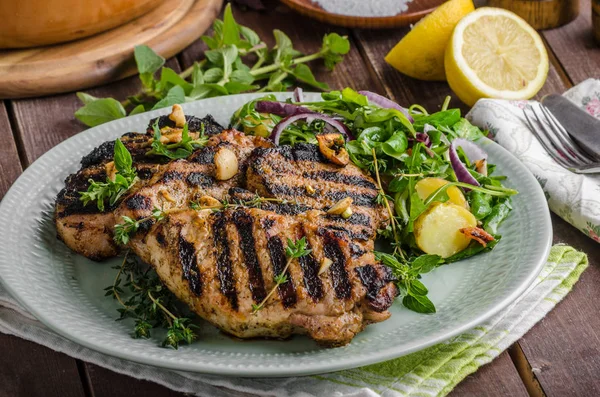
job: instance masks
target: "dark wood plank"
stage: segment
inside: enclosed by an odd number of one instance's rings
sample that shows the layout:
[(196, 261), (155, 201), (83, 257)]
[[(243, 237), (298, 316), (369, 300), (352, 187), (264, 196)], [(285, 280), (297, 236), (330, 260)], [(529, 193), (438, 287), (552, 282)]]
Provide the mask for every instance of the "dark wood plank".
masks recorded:
[(156, 383), (148, 381), (132, 378), (128, 376), (116, 373), (105, 368), (90, 364), (86, 364), (90, 383), (93, 387), (93, 397), (117, 397), (121, 396), (134, 397), (146, 397), (155, 396), (168, 397), (185, 396), (185, 394), (174, 391)]
[(22, 171), (21, 164), (17, 150), (17, 147), (12, 132), (6, 108), (4, 103), (0, 101), (0, 140), (3, 144), (0, 147), (0, 200)]
[[(317, 52), (321, 47), (323, 36), (329, 32), (336, 32), (342, 35), (349, 35), (349, 30), (316, 22), (293, 12), (286, 6), (273, 4), (269, 9), (261, 12), (249, 10), (242, 11), (238, 6), (233, 6), (234, 16), (239, 24), (245, 25), (256, 31), (261, 38), (270, 46), (275, 45), (272, 33), (273, 29), (280, 29), (289, 36), (296, 48), (306, 54)], [(333, 73), (327, 70), (320, 61), (311, 62), (310, 66), (318, 80), (328, 83), (332, 89), (340, 89), (348, 86), (358, 89), (380, 89), (377, 80), (372, 77), (360, 54), (356, 43), (352, 43), (350, 53), (346, 55), (344, 62), (338, 65)], [(194, 61), (203, 59), (203, 52), (206, 48), (202, 41), (198, 40), (181, 54), (182, 68), (188, 68)]]
[(0, 362), (0, 397), (27, 397), (32, 396), (81, 397), (85, 395), (78, 373), (76, 361), (66, 355), (58, 353), (40, 345), (12, 336), (0, 334), (0, 354), (2, 358)]
[(521, 339), (519, 343), (545, 393), (549, 396), (579, 395), (584, 396), (600, 395), (600, 317), (596, 314), (600, 313), (600, 245), (553, 214), (554, 242), (568, 244), (587, 253), (590, 265), (573, 289), (556, 308)]
[(501, 396), (507, 396), (516, 397), (528, 395), (527, 391), (517, 372), (517, 371), (507, 352), (504, 352), (491, 363), (482, 367), (475, 373), (466, 377), (449, 395), (451, 397), (460, 397)]
[[(32, 396), (36, 395), (59, 396), (83, 396), (83, 389), (79, 378), (76, 361), (65, 355), (44, 347), (13, 336), (0, 334), (0, 392), (0, 397)], [(0, 102), (0, 139), (3, 143), (0, 147), (0, 200), (22, 171), (21, 164), (4, 102)]]
[(576, 20), (565, 26), (555, 29), (543, 31), (543, 35), (547, 41), (569, 77), (573, 84), (577, 84), (582, 81), (588, 78), (600, 78), (600, 50), (598, 46), (594, 41), (591, 25), (591, 0), (580, 0), (580, 15)]

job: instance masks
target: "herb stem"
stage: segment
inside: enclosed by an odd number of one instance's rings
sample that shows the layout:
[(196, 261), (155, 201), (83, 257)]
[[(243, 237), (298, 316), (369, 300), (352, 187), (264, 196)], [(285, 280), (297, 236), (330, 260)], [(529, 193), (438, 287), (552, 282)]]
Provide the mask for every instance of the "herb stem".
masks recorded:
[(450, 103), (451, 97), (452, 96), (446, 96), (445, 100), (444, 101), (442, 106), (441, 111), (446, 111), (448, 108)]
[[(179, 76), (183, 78), (183, 79), (187, 79), (192, 73), (194, 68), (194, 64), (179, 73)], [(197, 63), (199, 67), (203, 67), (206, 62), (206, 59), (204, 59), (198, 62), (195, 62), (196, 65)]]
[[(281, 284), (283, 284), (283, 282), (281, 282), (277, 281), (266, 297), (260, 302), (258, 306), (255, 306), (253, 310), (253, 314), (254, 314), (263, 308), (270, 298)], [(293, 257), (288, 259), (286, 265), (280, 275), (281, 276), (285, 275), (290, 265), (294, 258)]]
[(117, 290), (117, 283), (119, 283), (122, 274), (127, 260), (130, 252), (128, 249), (125, 254), (124, 258), (117, 274), (114, 280), (112, 287), (112, 291), (114, 296), (120, 304), (122, 306), (129, 311), (130, 307), (125, 304), (122, 300)]
[[(281, 62), (277, 62), (270, 65), (264, 66), (250, 71), (249, 73), (254, 76), (257, 76), (275, 71), (280, 69), (284, 66)], [(319, 51), (319, 52), (294, 59), (291, 61), (291, 65), (297, 65), (303, 63), (305, 63), (321, 58), (326, 51)]]
[(163, 312), (165, 314), (168, 316), (170, 326), (172, 324), (170, 320), (177, 320), (178, 317), (177, 317), (169, 311), (166, 307), (161, 304), (159, 300), (154, 298), (149, 290), (147, 294), (150, 299), (151, 299), (153, 303), (157, 305)]

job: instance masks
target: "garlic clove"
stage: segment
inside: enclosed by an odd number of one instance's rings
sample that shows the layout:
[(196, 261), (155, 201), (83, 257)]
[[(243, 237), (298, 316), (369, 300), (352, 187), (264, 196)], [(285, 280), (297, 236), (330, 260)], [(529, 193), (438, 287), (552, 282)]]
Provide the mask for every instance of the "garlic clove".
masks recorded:
[(239, 167), (238, 161), (237, 157), (233, 151), (227, 148), (223, 147), (218, 149), (214, 156), (215, 172), (215, 178), (218, 180), (226, 180), (230, 179), (237, 174)]
[(328, 210), (327, 209), (327, 214), (334, 215), (341, 215), (348, 209), (349, 209), (353, 202), (353, 200), (350, 196), (340, 200), (336, 203)]
[(174, 104), (172, 108), (172, 113), (168, 116), (171, 121), (175, 122), (176, 127), (183, 128), (186, 123), (185, 115), (182, 108), (180, 104)]
[(320, 275), (327, 271), (332, 264), (333, 262), (332, 260), (326, 257), (322, 260), (318, 273), (318, 275)]

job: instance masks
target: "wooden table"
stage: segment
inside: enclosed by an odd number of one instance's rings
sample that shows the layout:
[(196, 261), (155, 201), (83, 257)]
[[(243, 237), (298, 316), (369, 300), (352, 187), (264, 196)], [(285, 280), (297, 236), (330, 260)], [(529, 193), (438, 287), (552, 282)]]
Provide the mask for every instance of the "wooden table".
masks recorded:
[[(467, 378), (453, 391), (454, 395), (489, 396), (519, 396), (528, 394), (555, 396), (600, 396), (600, 246), (553, 214), (554, 241), (569, 244), (588, 253), (591, 264), (572, 291), (548, 316), (493, 362)], [(352, 50), (333, 74), (321, 69), (317, 77), (328, 82), (332, 88), (352, 87), (356, 89), (369, 89), (388, 95), (401, 104), (419, 103), (431, 110), (437, 109), (446, 95), (452, 94), (447, 84), (421, 82), (402, 75), (387, 65), (383, 59), (388, 50), (406, 33), (407, 29), (380, 31), (346, 30), (314, 22), (291, 12), (283, 6), (277, 6), (265, 12), (233, 10), (239, 22), (256, 30), (262, 37), (271, 39), (271, 31), (276, 27), (288, 33), (300, 50), (310, 53), (319, 48), (323, 34), (328, 31), (336, 31), (348, 35), (352, 41)], [(0, 396), (48, 396), (72, 397), (79, 396), (111, 397), (118, 396), (171, 396), (182, 395), (151, 382), (136, 380), (14, 337), (0, 334)], [(63, 140), (85, 129), (72, 115), (80, 104), (74, 93), (48, 97), (0, 102), (0, 177), (0, 198), (23, 170), (45, 152)], [(581, 0), (581, 16), (574, 22), (561, 28), (544, 32), (543, 36), (551, 58), (550, 72), (546, 83), (539, 95), (561, 92), (590, 77), (600, 78), (600, 49), (593, 43), (590, 18), (590, 0)], [(91, 95), (124, 98), (140, 88), (136, 77), (90, 90)], [(202, 57), (203, 44), (199, 41), (168, 62), (169, 67), (180, 70)], [(454, 98), (451, 105), (469, 110)]]

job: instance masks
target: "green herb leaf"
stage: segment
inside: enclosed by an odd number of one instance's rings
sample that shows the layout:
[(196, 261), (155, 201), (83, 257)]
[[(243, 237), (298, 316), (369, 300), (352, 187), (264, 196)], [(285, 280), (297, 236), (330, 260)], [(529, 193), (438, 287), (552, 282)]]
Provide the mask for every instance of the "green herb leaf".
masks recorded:
[(435, 307), (431, 300), (425, 296), (421, 295), (408, 295), (404, 297), (402, 302), (405, 307), (418, 313), (428, 314), (435, 313), (436, 311)]
[(119, 102), (112, 98), (102, 98), (89, 103), (79, 109), (75, 113), (75, 117), (86, 125), (91, 127), (95, 126), (124, 117), (126, 114), (125, 110)]
[(153, 106), (152, 110), (159, 109), (165, 107), (169, 107), (175, 104), (185, 103), (185, 94), (184, 89), (180, 86), (173, 86), (168, 92), (166, 96), (161, 100)]
[(165, 63), (165, 59), (157, 54), (149, 47), (145, 45), (139, 45), (134, 48), (134, 55), (139, 73), (150, 73), (152, 74), (159, 70)]
[(308, 66), (304, 64), (300, 64), (293, 68), (294, 69), (289, 70), (289, 74), (293, 76), (298, 80), (304, 83), (317, 88), (321, 90), (328, 90), (329, 86), (325, 83), (317, 81), (312, 73), (312, 72)]
[(222, 36), (221, 45), (233, 45), (238, 44), (240, 40), (239, 35), (240, 34), (238, 25), (235, 20), (231, 8), (231, 4), (227, 4), (224, 11), (222, 31)]
[(140, 104), (133, 109), (132, 110), (129, 114), (130, 116), (133, 115), (142, 113), (146, 112), (144, 105)]
[(79, 100), (85, 105), (86, 105), (99, 99), (101, 98), (95, 97), (84, 92), (77, 92), (76, 94)]
[(152, 49), (145, 45), (139, 45), (134, 48), (134, 55), (142, 84), (148, 89), (152, 89), (155, 83), (154, 78), (154, 73), (160, 69), (165, 64), (165, 59), (154, 52)]
[(129, 175), (132, 171), (132, 157), (127, 149), (120, 139), (115, 139), (114, 156), (114, 163), (117, 170), (121, 175)]

